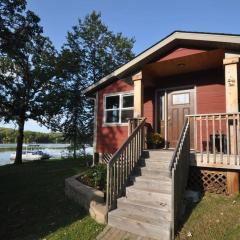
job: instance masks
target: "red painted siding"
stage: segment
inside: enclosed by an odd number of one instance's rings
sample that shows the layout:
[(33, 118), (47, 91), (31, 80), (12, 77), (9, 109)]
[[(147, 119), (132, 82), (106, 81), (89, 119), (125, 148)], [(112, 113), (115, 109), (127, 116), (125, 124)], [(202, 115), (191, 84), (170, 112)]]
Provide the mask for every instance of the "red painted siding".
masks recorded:
[(226, 112), (225, 95), (225, 85), (224, 85), (220, 83), (213, 82), (209, 82), (209, 84), (202, 85), (198, 85), (197, 88), (197, 113), (221, 113)]
[(223, 69), (216, 69), (212, 70), (197, 72), (181, 75), (163, 78), (158, 79), (155, 81), (156, 87), (144, 89), (144, 115), (147, 119), (147, 122), (154, 126), (155, 116), (155, 89), (176, 88), (183, 87), (189, 88), (189, 86), (196, 86), (196, 107), (197, 113), (221, 113), (226, 111), (225, 102), (225, 92), (224, 77), (224, 73)]
[(158, 61), (163, 61), (172, 59), (186, 56), (199, 53), (206, 52), (205, 50), (196, 49), (182, 48), (178, 48), (174, 50), (165, 56), (159, 59)]
[(130, 80), (124, 79), (126, 80), (119, 80), (113, 83), (98, 91), (98, 103), (97, 124), (97, 144), (96, 148), (97, 152), (104, 153), (114, 153), (121, 145), (127, 137), (128, 135), (128, 127), (126, 126), (103, 126), (104, 106), (103, 107), (104, 101), (104, 94), (107, 94), (119, 92), (123, 92), (133, 90), (133, 82)]

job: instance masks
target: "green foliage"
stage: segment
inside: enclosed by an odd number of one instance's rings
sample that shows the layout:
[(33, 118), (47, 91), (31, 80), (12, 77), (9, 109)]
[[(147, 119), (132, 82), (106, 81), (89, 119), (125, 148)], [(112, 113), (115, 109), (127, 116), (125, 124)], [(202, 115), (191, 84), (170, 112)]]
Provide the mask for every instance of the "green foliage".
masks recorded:
[(135, 40), (132, 38), (123, 37), (122, 33), (115, 33), (108, 29), (108, 27), (102, 22), (101, 18), (101, 14), (94, 11), (91, 14), (87, 15), (83, 21), (79, 20), (78, 24), (74, 26), (72, 32), (68, 32), (68, 38), (70, 42), (74, 44), (79, 48), (84, 51), (84, 62), (86, 63), (87, 71), (87, 79), (88, 85), (98, 81), (103, 77), (109, 74), (113, 71), (118, 67), (122, 65), (131, 60), (134, 56), (132, 50)]
[(86, 170), (83, 164), (84, 159), (80, 158), (77, 160), (70, 159), (58, 160), (50, 160), (24, 163), (20, 166), (16, 165), (8, 165), (0, 167), (0, 187), (1, 191), (0, 204), (0, 240), (14, 239), (31, 240), (36, 239), (59, 240), (74, 240), (79, 239), (90, 240), (95, 239), (99, 232), (101, 232), (104, 226), (96, 223), (88, 214), (85, 210), (65, 196), (64, 189), (64, 180), (69, 177), (80, 173)]
[(54, 102), (59, 92), (58, 83), (55, 73), (55, 69), (57, 53), (51, 42), (47, 37), (43, 36), (43, 28), (39, 25), (40, 19), (33, 11), (26, 10), (26, 0), (20, 0), (14, 1), (12, 0), (4, 0), (0, 2), (0, 118), (7, 122), (11, 121), (15, 122), (18, 126), (16, 163), (22, 163), (22, 149), (24, 125), (26, 120), (31, 119), (44, 123), (48, 119), (53, 117), (58, 110)]
[[(34, 143), (32, 142), (41, 143), (63, 143), (65, 142), (62, 133), (55, 133), (53, 132), (49, 133), (45, 133), (29, 131), (24, 131), (24, 142), (27, 143)], [(0, 128), (0, 143), (8, 144), (17, 142), (17, 134), (18, 134), (16, 130), (8, 128)]]
[[(57, 74), (64, 84), (59, 102), (62, 106), (64, 117), (62, 121), (52, 121), (51, 124), (55, 128), (64, 133), (65, 138), (71, 141), (75, 150), (84, 143), (88, 143), (92, 142), (93, 130), (93, 118), (94, 114), (93, 105), (93, 101), (85, 96), (84, 91), (87, 87), (111, 72), (121, 65), (132, 59), (134, 55), (131, 51), (135, 40), (123, 37), (121, 33), (114, 33), (101, 21), (101, 14), (94, 11), (92, 13), (86, 16), (83, 20), (79, 20), (77, 25), (73, 26), (72, 30), (68, 32), (66, 42), (63, 46), (57, 62)], [(76, 156), (76, 150), (74, 155)]]
[(93, 167), (84, 172), (84, 174), (79, 177), (79, 180), (85, 184), (94, 188), (97, 189), (105, 191), (106, 189), (106, 182), (107, 172), (107, 168), (106, 164), (99, 164)]
[[(235, 240), (239, 239), (240, 235), (240, 195), (234, 196), (226, 196), (218, 194), (211, 194), (207, 193), (198, 204), (189, 204), (186, 206), (187, 212), (184, 219), (183, 226), (177, 236), (175, 240), (183, 240), (187, 239), (198, 240)], [(188, 236), (190, 232), (191, 233), (191, 237)]]
[(47, 37), (43, 36), (43, 30), (39, 23), (40, 19), (35, 13), (26, 9), (26, 0), (20, 0), (15, 1), (9, 0), (4, 0), (0, 2), (0, 119), (6, 122), (14, 121), (18, 126), (16, 163), (21, 163), (22, 153), (22, 146), (24, 139), (24, 128), (25, 122), (29, 119), (33, 119), (55, 131), (59, 131), (64, 134), (64, 138), (72, 143), (74, 150), (74, 156), (76, 159), (76, 149), (84, 144), (92, 142), (93, 128), (93, 102), (84, 95), (84, 89), (111, 72), (116, 68), (125, 63), (133, 58), (132, 48), (135, 40), (123, 37), (121, 33), (114, 33), (102, 22), (100, 13), (93, 12), (82, 21), (80, 19), (77, 25), (73, 26), (72, 31), (67, 33), (67, 41), (63, 46), (60, 54), (57, 53), (51, 42)]
[(164, 140), (159, 133), (153, 133), (155, 132), (151, 133), (150, 133), (147, 138), (147, 142), (150, 144), (160, 145), (163, 144)]

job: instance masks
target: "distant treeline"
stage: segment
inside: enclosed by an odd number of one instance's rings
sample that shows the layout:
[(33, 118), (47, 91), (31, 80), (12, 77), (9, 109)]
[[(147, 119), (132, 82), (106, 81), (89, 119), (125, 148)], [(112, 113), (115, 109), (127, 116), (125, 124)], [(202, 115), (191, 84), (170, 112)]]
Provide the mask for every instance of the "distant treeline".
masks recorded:
[[(34, 143), (32, 142), (41, 143), (64, 143), (64, 139), (62, 134), (60, 133), (55, 133), (53, 132), (49, 133), (45, 133), (29, 131), (24, 131), (24, 143)], [(17, 142), (17, 130), (16, 130), (9, 128), (0, 128), (0, 143), (6, 144), (15, 143)]]

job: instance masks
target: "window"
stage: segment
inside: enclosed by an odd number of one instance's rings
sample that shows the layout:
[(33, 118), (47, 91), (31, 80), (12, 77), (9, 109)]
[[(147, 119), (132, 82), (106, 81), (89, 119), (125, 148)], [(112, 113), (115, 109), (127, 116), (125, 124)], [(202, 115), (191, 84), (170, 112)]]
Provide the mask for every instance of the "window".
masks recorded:
[(133, 103), (134, 105), (133, 98), (133, 94), (115, 94), (117, 95), (106, 96), (105, 99), (105, 107), (104, 112), (105, 120), (104, 122), (108, 124), (116, 123), (120, 124), (123, 123), (127, 123), (128, 119), (133, 117)]
[(176, 94), (172, 95), (172, 99), (173, 105), (184, 104), (189, 104), (190, 102), (190, 98), (189, 93), (184, 93), (180, 94)]

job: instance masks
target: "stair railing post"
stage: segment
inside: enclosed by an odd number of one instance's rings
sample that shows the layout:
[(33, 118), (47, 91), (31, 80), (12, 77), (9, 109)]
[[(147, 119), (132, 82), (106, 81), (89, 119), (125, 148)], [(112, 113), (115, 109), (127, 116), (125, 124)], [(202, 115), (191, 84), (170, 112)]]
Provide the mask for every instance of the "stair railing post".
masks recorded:
[(107, 164), (107, 185), (106, 200), (106, 208), (108, 209), (106, 209), (108, 213), (109, 209), (109, 203), (110, 205), (109, 200), (109, 181), (110, 177), (109, 172), (109, 164)]

